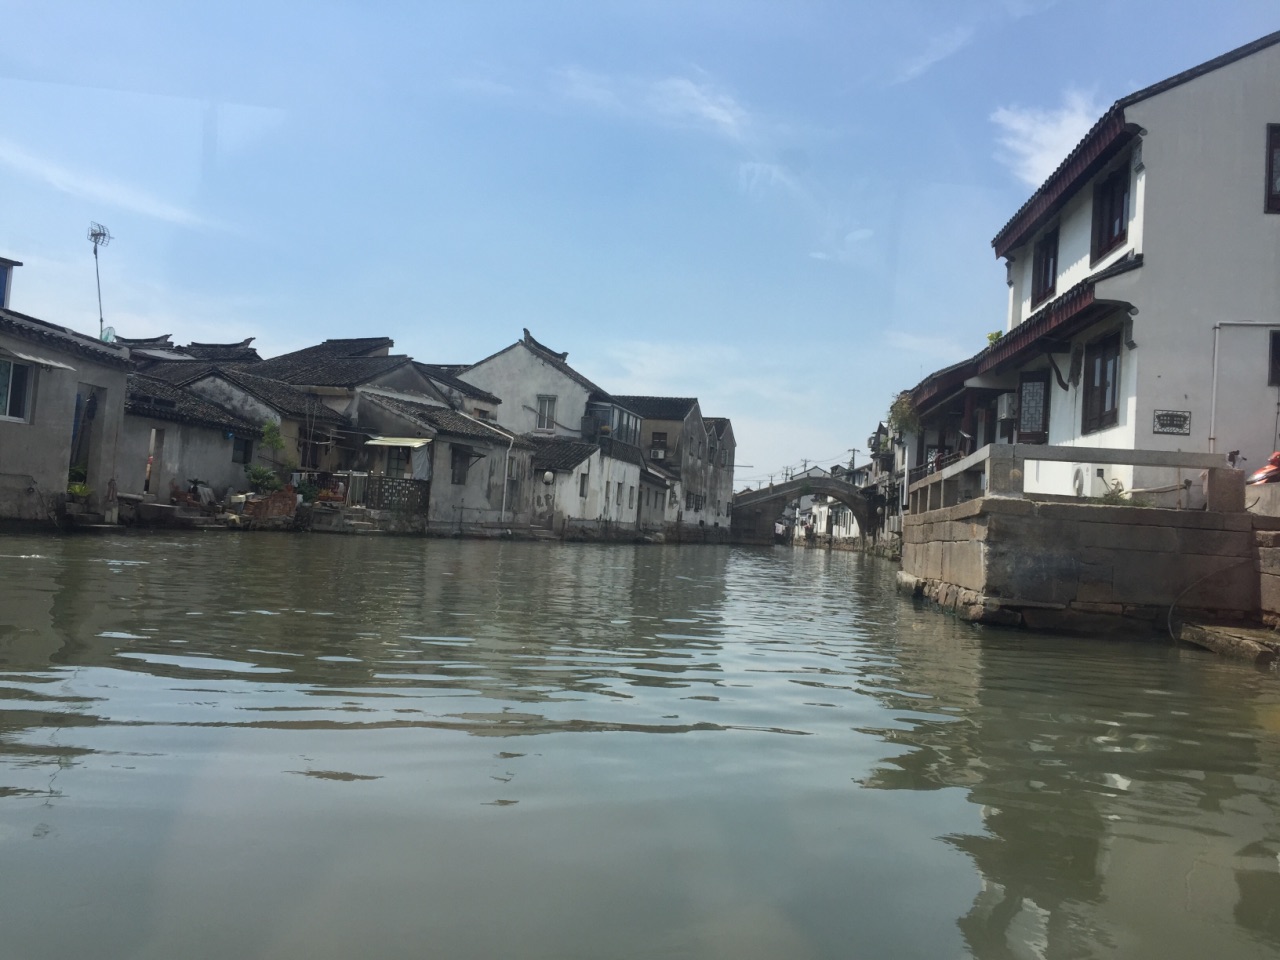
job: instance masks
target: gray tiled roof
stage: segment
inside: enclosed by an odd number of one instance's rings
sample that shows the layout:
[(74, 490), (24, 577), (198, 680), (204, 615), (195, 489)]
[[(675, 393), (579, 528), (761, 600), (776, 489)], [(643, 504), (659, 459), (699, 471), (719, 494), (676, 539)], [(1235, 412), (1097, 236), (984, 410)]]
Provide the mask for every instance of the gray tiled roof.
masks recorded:
[(532, 444), (534, 448), (532, 463), (535, 470), (572, 471), (599, 449), (595, 444), (563, 438), (534, 435), (525, 435), (524, 439)]
[(261, 435), (260, 428), (184, 388), (141, 374), (128, 375), (125, 409), (126, 414), (191, 424), (235, 433), (240, 436), (257, 437)]
[(291, 355), (270, 359), (254, 365), (254, 374), (297, 385), (348, 387), (358, 386), (399, 367), (411, 363), (411, 358), (405, 355), (362, 357), (333, 357), (317, 356), (296, 358)]
[[(371, 402), (407, 420), (441, 433), (505, 445), (511, 442), (511, 435), (489, 427), (469, 417), (448, 408), (365, 392), (361, 402)], [(524, 439), (517, 437), (514, 445), (525, 447), (530, 446)]]
[(461, 369), (466, 369), (457, 365), (451, 365), (431, 364), (414, 361), (414, 366), (425, 376), (455, 390), (465, 396), (491, 403), (498, 404), (502, 402), (500, 398), (482, 389), (457, 378), (456, 373)]
[(216, 368), (217, 364), (210, 361), (184, 360), (144, 360), (138, 363), (139, 370), (149, 377), (163, 380), (169, 383), (181, 386), (203, 377)]
[(131, 367), (127, 348), (105, 343), (86, 335), (7, 309), (0, 309), (0, 331), (35, 343), (44, 344), (53, 349), (75, 354), (104, 365), (122, 367)]
[(683, 421), (697, 402), (697, 398), (688, 398), (620, 395), (613, 398), (618, 402), (644, 419)]
[(283, 382), (249, 373), (242, 369), (211, 366), (207, 371), (235, 385), (288, 418), (349, 426), (351, 422), (348, 418), (326, 406), (316, 397)]
[(198, 343), (194, 342), (176, 349), (199, 360), (228, 362), (257, 363), (262, 360), (256, 349), (250, 346), (255, 338), (251, 337), (237, 343), (226, 344)]

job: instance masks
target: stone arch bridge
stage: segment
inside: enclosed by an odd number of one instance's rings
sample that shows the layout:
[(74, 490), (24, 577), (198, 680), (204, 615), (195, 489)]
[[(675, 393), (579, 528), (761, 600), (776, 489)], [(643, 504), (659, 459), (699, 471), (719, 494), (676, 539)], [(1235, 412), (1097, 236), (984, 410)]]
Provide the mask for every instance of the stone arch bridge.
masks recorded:
[(828, 495), (851, 509), (861, 531), (871, 530), (872, 508), (861, 489), (842, 479), (819, 476), (809, 476), (736, 494), (732, 502), (732, 528), (735, 541), (745, 543), (774, 543), (774, 525), (788, 503), (807, 495)]

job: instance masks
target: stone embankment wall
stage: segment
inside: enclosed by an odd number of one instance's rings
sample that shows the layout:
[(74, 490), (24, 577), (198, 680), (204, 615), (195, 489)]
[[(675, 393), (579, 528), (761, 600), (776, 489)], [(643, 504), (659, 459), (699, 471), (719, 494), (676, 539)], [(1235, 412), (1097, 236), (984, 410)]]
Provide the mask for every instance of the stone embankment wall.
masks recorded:
[(1163, 629), (1169, 609), (1219, 619), (1256, 619), (1261, 608), (1261, 589), (1274, 591), (1272, 604), (1280, 610), (1280, 540), (1274, 557), (1268, 557), (1275, 581), (1259, 583), (1255, 528), (1262, 527), (1271, 542), (1280, 520), (1236, 511), (1187, 511), (1092, 504), (1047, 503), (1026, 499), (989, 497), (905, 518), (901, 589), (929, 597), (967, 620), (1051, 630), (1103, 632), (1148, 624)]

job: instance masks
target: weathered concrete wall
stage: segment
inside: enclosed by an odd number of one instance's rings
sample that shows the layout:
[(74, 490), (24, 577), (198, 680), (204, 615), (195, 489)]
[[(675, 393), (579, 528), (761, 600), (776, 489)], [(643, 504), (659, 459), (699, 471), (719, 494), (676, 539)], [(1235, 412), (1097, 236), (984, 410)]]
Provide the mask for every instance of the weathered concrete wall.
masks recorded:
[(219, 497), (230, 487), (241, 493), (249, 488), (243, 466), (232, 462), (234, 441), (227, 438), (224, 431), (170, 421), (126, 415), (121, 436), (118, 464), (119, 475), (118, 488), (121, 493), (142, 493), (146, 474), (146, 466), (152, 430), (156, 430), (158, 454), (154, 463), (148, 492), (155, 495), (160, 502), (168, 502), (170, 482), (175, 480), (181, 490), (186, 490), (190, 479), (197, 478), (206, 482)]
[[(0, 519), (48, 520), (64, 499), (68, 480), (77, 391), (97, 396), (93, 420), (85, 423), (90, 435), (87, 448), (88, 485), (94, 491), (88, 502), (91, 510), (102, 512), (109, 482), (116, 478), (116, 458), (126, 390), (126, 371), (121, 368), (103, 366), (77, 354), (65, 353), (50, 345), (42, 344), (36, 352), (63, 361), (75, 369), (32, 367), (29, 408), (26, 420), (0, 419)], [(16, 352), (33, 352), (30, 342), (0, 334), (0, 346)]]
[(930, 594), (972, 620), (1012, 623), (1011, 610), (1023, 626), (1050, 629), (1094, 629), (1103, 626), (1102, 618), (1126, 617), (1151, 620), (1171, 606), (1235, 618), (1255, 615), (1259, 608), (1259, 581), (1252, 573), (1255, 518), (1243, 512), (1203, 512), (1038, 502), (1009, 498), (983, 498), (953, 507), (904, 518), (903, 579), (910, 588)]

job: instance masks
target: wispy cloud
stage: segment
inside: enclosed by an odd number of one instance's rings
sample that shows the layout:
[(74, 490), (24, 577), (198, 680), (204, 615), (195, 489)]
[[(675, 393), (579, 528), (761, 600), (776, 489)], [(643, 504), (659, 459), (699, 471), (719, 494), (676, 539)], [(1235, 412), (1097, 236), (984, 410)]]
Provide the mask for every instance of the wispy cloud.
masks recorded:
[(1026, 108), (1015, 106), (999, 107), (989, 119), (999, 127), (996, 158), (1009, 167), (1018, 178), (1034, 187), (1040, 186), (1090, 128), (1105, 107), (1091, 96), (1076, 90), (1069, 90), (1064, 94), (1062, 106), (1054, 109)]
[(859, 227), (845, 233), (838, 244), (829, 249), (811, 251), (808, 255), (812, 259), (824, 261), (833, 261), (847, 263), (860, 262), (864, 260), (868, 242), (874, 235), (874, 230), (868, 227)]
[(744, 137), (750, 118), (748, 112), (735, 98), (704, 81), (700, 82), (686, 77), (669, 77), (650, 84), (647, 96), (647, 104), (658, 114), (679, 122), (687, 122), (706, 127), (738, 141)]
[(974, 26), (958, 25), (950, 30), (933, 36), (928, 41), (923, 51), (902, 63), (894, 77), (894, 83), (904, 83), (916, 79), (937, 64), (957, 53), (971, 42), (976, 34)]
[(39, 181), (61, 192), (163, 221), (184, 226), (204, 226), (206, 222), (191, 211), (158, 198), (138, 187), (89, 172), (74, 170), (33, 154), (10, 141), (0, 140), (0, 163), (20, 174)]
[(672, 76), (655, 79), (610, 76), (575, 67), (566, 67), (555, 72), (551, 83), (554, 92), (566, 99), (595, 108), (623, 114), (652, 122), (693, 128), (739, 141), (746, 137), (752, 122), (751, 114), (732, 94), (720, 88), (706, 76)]
[(972, 354), (974, 350), (966, 349), (954, 340), (941, 338), (935, 335), (920, 334), (901, 331), (888, 331), (885, 336), (886, 342), (895, 350), (947, 364), (957, 362)]

